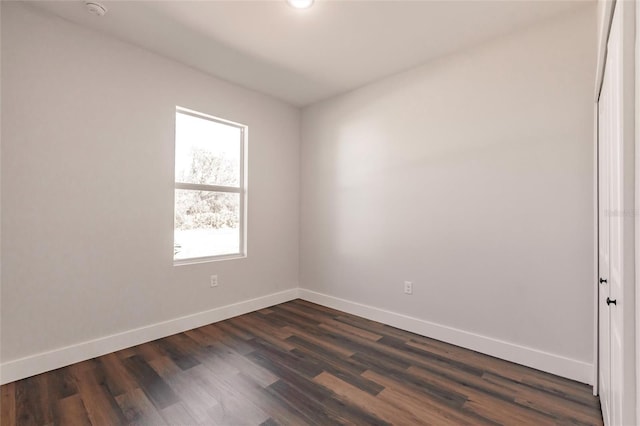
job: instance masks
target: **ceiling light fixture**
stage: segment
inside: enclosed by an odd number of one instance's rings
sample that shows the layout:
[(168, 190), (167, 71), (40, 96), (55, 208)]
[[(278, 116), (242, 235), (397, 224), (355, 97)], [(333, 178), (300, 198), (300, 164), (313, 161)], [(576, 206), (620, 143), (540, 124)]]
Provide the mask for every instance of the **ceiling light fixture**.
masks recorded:
[(93, 15), (98, 16), (104, 16), (107, 12), (107, 8), (101, 4), (97, 2), (91, 1), (86, 1), (84, 2), (88, 12)]
[(291, 6), (297, 9), (306, 9), (312, 6), (314, 2), (314, 0), (287, 0), (287, 3)]

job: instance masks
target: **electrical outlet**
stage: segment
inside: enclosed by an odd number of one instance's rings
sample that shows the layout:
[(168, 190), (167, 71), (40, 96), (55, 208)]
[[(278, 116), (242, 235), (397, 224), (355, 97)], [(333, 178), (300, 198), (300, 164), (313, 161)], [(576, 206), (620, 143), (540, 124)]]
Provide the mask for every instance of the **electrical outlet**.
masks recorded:
[(218, 285), (218, 276), (216, 275), (211, 275), (210, 278), (210, 286), (213, 287), (217, 287)]
[(404, 284), (404, 293), (410, 295), (412, 294), (412, 282), (408, 281), (405, 281)]

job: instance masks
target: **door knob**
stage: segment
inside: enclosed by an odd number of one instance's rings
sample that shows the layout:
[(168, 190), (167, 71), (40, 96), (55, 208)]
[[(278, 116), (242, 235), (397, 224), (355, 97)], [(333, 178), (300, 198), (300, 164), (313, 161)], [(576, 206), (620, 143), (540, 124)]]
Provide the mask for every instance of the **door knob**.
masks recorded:
[(599, 279), (600, 284), (607, 283), (607, 280), (602, 278)]
[(607, 305), (608, 305), (612, 304), (617, 305), (616, 300), (611, 300), (608, 296), (606, 300)]

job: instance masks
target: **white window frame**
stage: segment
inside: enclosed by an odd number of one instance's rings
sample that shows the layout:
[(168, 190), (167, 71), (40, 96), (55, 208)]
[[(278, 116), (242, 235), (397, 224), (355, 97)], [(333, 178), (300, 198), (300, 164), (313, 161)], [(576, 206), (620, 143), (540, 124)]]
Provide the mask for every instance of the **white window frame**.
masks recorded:
[[(203, 113), (182, 107), (176, 105), (175, 114), (183, 114), (238, 128), (241, 132), (240, 155), (240, 174), (238, 187), (178, 182), (175, 175), (175, 157), (174, 160), (174, 198), (173, 202), (174, 210), (174, 234), (175, 232), (175, 191), (180, 189), (183, 190), (192, 190), (214, 192), (236, 193), (239, 194), (239, 240), (239, 253), (232, 253), (220, 255), (179, 259), (175, 259), (174, 253), (174, 266), (223, 260), (247, 258), (246, 229), (247, 222), (246, 218), (247, 192), (246, 184), (247, 180), (247, 158), (248, 126), (242, 124)], [(174, 145), (177, 143), (174, 132)], [(175, 234), (174, 236), (174, 247), (175, 245)]]

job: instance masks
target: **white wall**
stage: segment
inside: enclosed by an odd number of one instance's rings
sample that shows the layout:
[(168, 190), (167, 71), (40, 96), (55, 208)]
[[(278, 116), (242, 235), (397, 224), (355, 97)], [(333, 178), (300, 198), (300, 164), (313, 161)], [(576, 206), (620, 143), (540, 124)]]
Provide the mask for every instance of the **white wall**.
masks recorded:
[[(266, 96), (205, 75), (177, 63), (45, 14), (24, 4), (3, 1), (2, 8), (2, 254), (2, 363), (69, 345), (276, 292), (298, 287), (299, 110)], [(173, 197), (174, 113), (176, 104), (249, 125), (248, 259), (173, 267)], [(221, 287), (211, 290), (208, 277), (217, 272)]]
[[(593, 90), (596, 36), (595, 5), (587, 5), (574, 13), (386, 79), (350, 93), (306, 108), (303, 112), (301, 163), (301, 287), (317, 292), (541, 351), (590, 366), (593, 349), (593, 215)], [(414, 281), (413, 296), (403, 295), (403, 280)]]
[[(2, 205), (1, 342), (2, 365), (27, 357), (52, 350), (297, 287), (299, 242), (301, 287), (590, 364), (592, 353), (592, 93), (595, 63), (595, 7), (434, 62), (303, 110), (302, 153), (299, 149), (299, 111), (276, 100), (205, 75), (167, 59), (66, 22), (22, 3), (2, 2), (2, 112), (1, 201)], [(249, 125), (249, 255), (248, 259), (175, 267), (172, 263), (173, 181), (173, 115), (176, 104)], [(208, 275), (218, 273), (222, 285), (213, 291), (208, 285)], [(414, 296), (402, 295), (402, 281), (414, 281)]]

